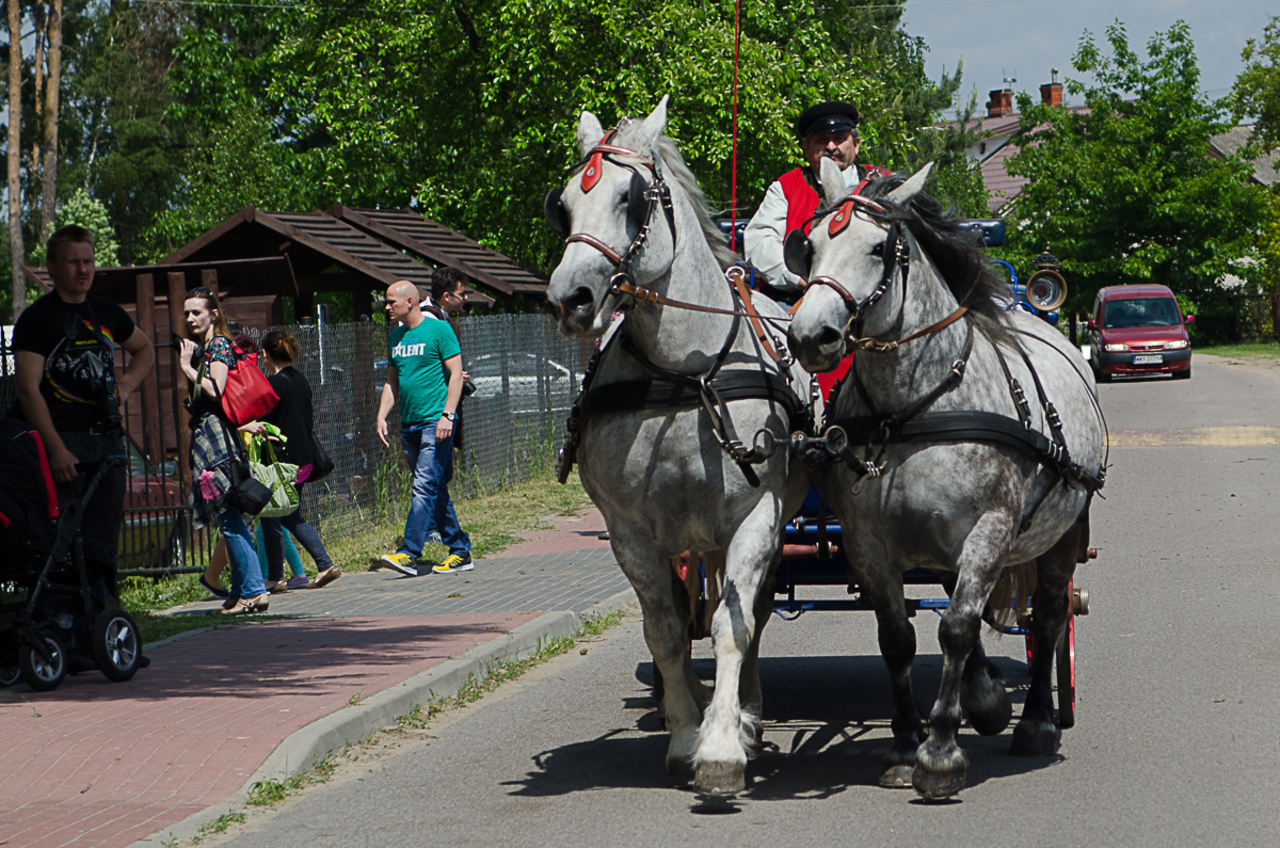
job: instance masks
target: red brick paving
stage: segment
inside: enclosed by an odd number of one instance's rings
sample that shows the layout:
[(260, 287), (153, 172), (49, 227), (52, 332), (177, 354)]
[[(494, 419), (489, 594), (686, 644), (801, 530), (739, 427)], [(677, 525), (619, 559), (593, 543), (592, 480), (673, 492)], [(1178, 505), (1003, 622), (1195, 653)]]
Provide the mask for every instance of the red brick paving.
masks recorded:
[(494, 558), (534, 555), (606, 548), (610, 546), (609, 541), (599, 539), (597, 535), (606, 531), (604, 519), (598, 509), (592, 507), (577, 517), (556, 517), (549, 522), (555, 526), (546, 530), (522, 531), (521, 536), (526, 540), (508, 548)]
[(343, 708), (352, 696), (376, 693), (535, 618), (538, 612), (282, 621), (203, 633), (149, 650), (153, 665), (125, 684), (113, 684), (97, 672), (71, 677), (52, 693), (19, 693), (0, 698), (0, 843), (6, 848), (69, 846), (122, 848), (232, 796), (284, 738), (306, 724)]

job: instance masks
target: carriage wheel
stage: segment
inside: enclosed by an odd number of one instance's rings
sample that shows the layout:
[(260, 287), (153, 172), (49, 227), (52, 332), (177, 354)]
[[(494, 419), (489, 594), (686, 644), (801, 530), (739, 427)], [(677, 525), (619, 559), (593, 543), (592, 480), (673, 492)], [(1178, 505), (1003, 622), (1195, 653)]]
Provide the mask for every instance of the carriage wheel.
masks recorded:
[(106, 677), (115, 682), (124, 682), (132, 678), (136, 672), (141, 655), (141, 641), (137, 625), (130, 614), (118, 608), (108, 608), (99, 614), (94, 621), (91, 638), (91, 649), (94, 662)]
[[(1075, 725), (1075, 704), (1076, 700), (1074, 611), (1069, 613), (1064, 631), (1058, 642), (1056, 653), (1056, 660), (1059, 715), (1059, 725), (1063, 728), (1069, 728)], [(1072, 592), (1069, 585), (1068, 593)]]
[(50, 691), (58, 687), (68, 673), (68, 665), (64, 646), (62, 642), (54, 633), (42, 632), (38, 634), (50, 656), (46, 661), (30, 644), (23, 643), (19, 649), (19, 666), (22, 679), (33, 690), (39, 692)]

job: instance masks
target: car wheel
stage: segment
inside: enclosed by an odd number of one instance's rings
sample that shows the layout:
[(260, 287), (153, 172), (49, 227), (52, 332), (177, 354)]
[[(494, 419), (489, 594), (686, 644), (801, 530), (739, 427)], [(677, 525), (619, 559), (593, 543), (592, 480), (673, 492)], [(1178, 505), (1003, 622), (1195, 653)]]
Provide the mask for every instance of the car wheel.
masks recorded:
[(1172, 373), (1173, 379), (1191, 379), (1191, 369), (1189, 366), (1186, 370), (1182, 371), (1176, 371)]
[(1095, 367), (1094, 371), (1096, 383), (1101, 384), (1111, 382), (1111, 375), (1106, 373), (1099, 367)]
[(55, 634), (41, 631), (38, 636), (42, 641), (49, 655), (48, 659), (42, 656), (29, 644), (24, 643), (20, 646), (18, 655), (20, 674), (24, 682), (33, 690), (39, 692), (50, 691), (57, 688), (68, 674), (68, 664), (63, 643)]
[(0, 687), (7, 687), (15, 684), (21, 679), (21, 672), (17, 654), (15, 651), (11, 656), (0, 658)]
[(91, 649), (95, 663), (105, 676), (115, 682), (123, 682), (132, 678), (137, 671), (142, 652), (141, 640), (137, 625), (130, 614), (118, 608), (108, 608), (97, 616), (93, 625), (91, 639)]
[(160, 564), (161, 571), (169, 571), (173, 573), (181, 573), (188, 565), (188, 544), (190, 535), (185, 518), (181, 518), (174, 523), (166, 549), (164, 562)]

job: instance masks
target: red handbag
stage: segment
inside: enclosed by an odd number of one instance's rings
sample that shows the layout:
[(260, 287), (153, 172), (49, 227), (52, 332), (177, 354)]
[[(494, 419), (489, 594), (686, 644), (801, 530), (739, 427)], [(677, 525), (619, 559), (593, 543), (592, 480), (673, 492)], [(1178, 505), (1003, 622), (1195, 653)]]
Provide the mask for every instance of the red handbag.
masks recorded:
[(279, 399), (266, 377), (259, 369), (257, 363), (257, 354), (246, 354), (237, 347), (233, 346), (237, 361), (237, 368), (229, 370), (225, 388), (221, 396), (221, 405), (228, 419), (237, 427), (262, 418), (273, 409)]

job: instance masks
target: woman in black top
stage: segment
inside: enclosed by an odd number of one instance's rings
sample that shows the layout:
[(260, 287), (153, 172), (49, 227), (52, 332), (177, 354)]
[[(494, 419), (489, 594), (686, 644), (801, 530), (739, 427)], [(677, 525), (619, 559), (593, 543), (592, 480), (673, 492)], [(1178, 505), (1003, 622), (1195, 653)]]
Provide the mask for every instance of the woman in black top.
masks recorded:
[[(281, 430), (287, 441), (276, 450), (281, 460), (299, 466), (297, 481), (300, 489), (306, 481), (313, 467), (311, 437), (314, 427), (311, 389), (305, 377), (291, 366), (301, 352), (299, 342), (290, 334), (277, 330), (267, 334), (260, 342), (271, 385), (280, 400), (264, 419)], [(309, 588), (321, 588), (341, 576), (341, 570), (333, 564), (316, 530), (308, 524), (299, 509), (281, 518), (263, 518), (261, 522), (268, 566), (268, 580), (283, 579), (284, 542), (281, 526), (289, 530), (316, 562), (319, 574)]]

